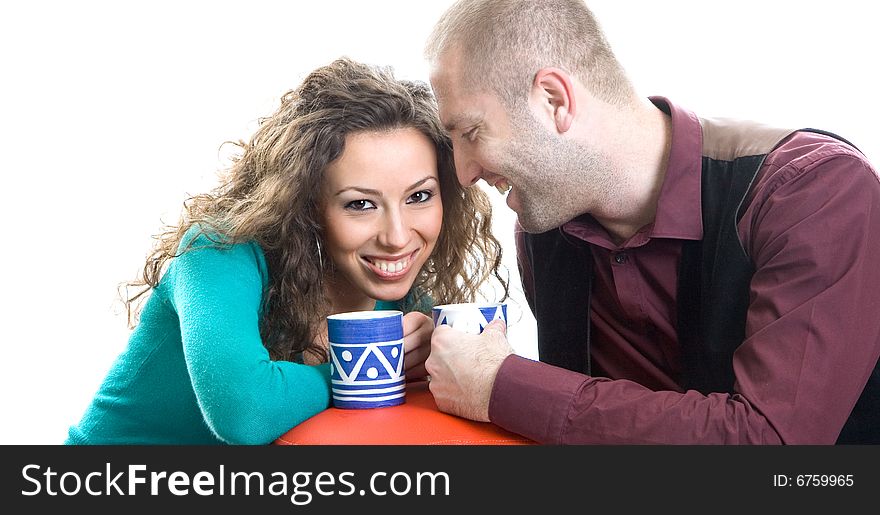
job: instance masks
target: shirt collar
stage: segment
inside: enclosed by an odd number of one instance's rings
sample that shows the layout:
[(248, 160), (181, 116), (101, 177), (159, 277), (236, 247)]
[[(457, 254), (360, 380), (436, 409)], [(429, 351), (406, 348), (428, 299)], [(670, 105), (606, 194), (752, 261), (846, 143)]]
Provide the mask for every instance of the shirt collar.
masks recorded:
[(651, 102), (660, 110), (671, 116), (672, 126), (671, 143), (666, 172), (658, 199), (657, 211), (650, 238), (670, 238), (692, 240), (701, 240), (703, 235), (701, 203), (702, 135), (701, 124), (695, 114), (674, 104), (664, 97), (650, 97)]

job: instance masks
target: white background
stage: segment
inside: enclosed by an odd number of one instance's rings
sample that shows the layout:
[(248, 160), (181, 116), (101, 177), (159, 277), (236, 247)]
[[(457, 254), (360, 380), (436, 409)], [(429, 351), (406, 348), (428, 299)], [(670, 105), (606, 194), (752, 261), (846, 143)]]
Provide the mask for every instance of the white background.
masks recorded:
[[(223, 141), (249, 137), (259, 117), (274, 111), (281, 93), (296, 86), (309, 71), (342, 55), (374, 64), (392, 65), (401, 77), (426, 80), (428, 74), (420, 52), (432, 24), (451, 1), (340, 1), (303, 2), (275, 0), (195, 2), (156, 0), (149, 2), (50, 1), (6, 2), (0, 8), (0, 214), (4, 228), (0, 267), (0, 394), (3, 399), (0, 444), (61, 443), (70, 424), (76, 422), (116, 355), (125, 347), (128, 331), (116, 294), (117, 284), (136, 275), (162, 221), (175, 222), (185, 197), (214, 187), (217, 172), (225, 163), (219, 147)], [(685, 1), (669, 2), (597, 0), (588, 3), (599, 17), (614, 48), (643, 95), (664, 95), (701, 115), (750, 118), (777, 125), (824, 128), (848, 138), (876, 162), (880, 160), (877, 55), (880, 45), (875, 8), (865, 1)], [(517, 352), (534, 358), (534, 321), (527, 312), (509, 329)], [(497, 232), (507, 250), (506, 261), (518, 290), (510, 229), (515, 219), (492, 191), (497, 202)]]

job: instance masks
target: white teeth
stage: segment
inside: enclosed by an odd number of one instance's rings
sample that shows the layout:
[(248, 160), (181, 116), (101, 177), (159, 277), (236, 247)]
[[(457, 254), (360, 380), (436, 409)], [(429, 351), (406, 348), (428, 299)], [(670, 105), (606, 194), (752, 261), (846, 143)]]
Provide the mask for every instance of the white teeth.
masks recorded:
[(377, 260), (372, 261), (375, 266), (380, 270), (387, 273), (396, 273), (401, 271), (406, 268), (408, 264), (408, 260), (404, 259), (399, 261), (394, 262), (390, 262)]

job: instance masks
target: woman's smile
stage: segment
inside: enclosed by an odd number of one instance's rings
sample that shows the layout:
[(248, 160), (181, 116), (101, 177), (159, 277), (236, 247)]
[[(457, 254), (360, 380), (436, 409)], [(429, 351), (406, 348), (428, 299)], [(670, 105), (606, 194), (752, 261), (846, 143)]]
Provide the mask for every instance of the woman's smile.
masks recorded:
[(397, 280), (407, 275), (411, 269), (419, 250), (418, 249), (401, 257), (379, 256), (364, 256), (363, 259), (369, 269), (382, 280)]

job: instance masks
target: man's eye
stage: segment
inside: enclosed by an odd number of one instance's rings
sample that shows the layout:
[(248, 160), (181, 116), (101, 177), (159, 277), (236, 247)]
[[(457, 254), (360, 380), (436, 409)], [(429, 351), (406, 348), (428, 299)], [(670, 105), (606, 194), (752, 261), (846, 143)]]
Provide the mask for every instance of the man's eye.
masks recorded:
[(407, 203), (421, 203), (426, 202), (432, 198), (434, 194), (428, 190), (423, 190), (418, 192), (417, 192), (410, 196)]
[(363, 199), (359, 199), (350, 202), (345, 205), (345, 209), (353, 210), (358, 211), (364, 211), (370, 209), (375, 209), (375, 205), (371, 202), (367, 200)]
[(475, 140), (477, 133), (477, 128), (475, 127), (466, 132), (462, 134), (462, 137), (466, 140), (471, 142)]

